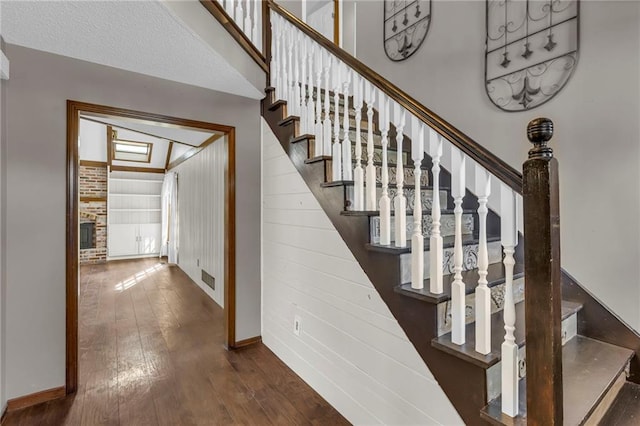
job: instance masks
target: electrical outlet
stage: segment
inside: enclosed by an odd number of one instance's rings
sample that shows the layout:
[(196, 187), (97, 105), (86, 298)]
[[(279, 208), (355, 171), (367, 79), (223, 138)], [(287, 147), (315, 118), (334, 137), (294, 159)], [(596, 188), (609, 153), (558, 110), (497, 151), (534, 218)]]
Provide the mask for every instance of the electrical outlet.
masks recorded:
[(294, 327), (293, 331), (295, 335), (299, 336), (300, 335), (301, 327), (301, 321), (302, 323), (300, 316), (296, 315), (295, 317), (294, 315)]

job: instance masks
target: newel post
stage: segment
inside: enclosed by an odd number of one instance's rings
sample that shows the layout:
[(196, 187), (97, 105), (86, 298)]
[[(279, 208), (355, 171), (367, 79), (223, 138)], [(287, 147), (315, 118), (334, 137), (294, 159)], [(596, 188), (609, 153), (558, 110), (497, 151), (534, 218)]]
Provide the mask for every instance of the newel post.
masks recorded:
[(540, 426), (563, 425), (562, 354), (561, 329), (561, 280), (558, 163), (547, 143), (553, 137), (553, 122), (546, 118), (536, 118), (529, 123), (527, 129), (527, 137), (534, 146), (529, 152), (529, 157), (523, 166), (523, 189), (525, 245), (525, 300), (527, 391), (527, 424)]

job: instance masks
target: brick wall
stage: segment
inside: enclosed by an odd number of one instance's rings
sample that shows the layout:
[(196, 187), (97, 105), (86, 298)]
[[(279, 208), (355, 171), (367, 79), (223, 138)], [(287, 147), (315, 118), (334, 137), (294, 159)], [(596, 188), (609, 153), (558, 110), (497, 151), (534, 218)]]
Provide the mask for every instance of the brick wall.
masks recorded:
[(106, 199), (107, 195), (107, 170), (106, 166), (102, 167), (88, 166), (81, 165), (79, 175), (79, 191), (81, 199), (79, 209), (81, 213), (80, 218), (80, 223), (87, 222), (93, 222), (93, 220), (82, 215), (83, 212), (96, 215), (94, 243), (95, 248), (79, 250), (79, 264), (101, 263), (106, 261), (107, 253), (107, 205), (106, 201), (83, 201), (82, 197), (102, 197)]

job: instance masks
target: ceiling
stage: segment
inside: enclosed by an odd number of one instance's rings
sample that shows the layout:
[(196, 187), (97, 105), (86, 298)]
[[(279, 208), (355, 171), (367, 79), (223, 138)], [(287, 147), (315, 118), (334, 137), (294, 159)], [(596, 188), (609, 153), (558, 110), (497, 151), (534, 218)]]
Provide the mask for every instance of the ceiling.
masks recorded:
[[(7, 43), (13, 44), (178, 82), (260, 100), (264, 96), (219, 53), (202, 39), (160, 1), (154, 0), (132, 1), (98, 1), (94, 0), (76, 1), (20, 1), (2, 0), (2, 35)], [(218, 25), (212, 16), (211, 25)]]
[(193, 146), (199, 146), (217, 133), (206, 130), (185, 127), (156, 122), (150, 122), (138, 119), (108, 116), (108, 117), (93, 115), (84, 113), (82, 116), (101, 123), (157, 137), (163, 139), (174, 141)]

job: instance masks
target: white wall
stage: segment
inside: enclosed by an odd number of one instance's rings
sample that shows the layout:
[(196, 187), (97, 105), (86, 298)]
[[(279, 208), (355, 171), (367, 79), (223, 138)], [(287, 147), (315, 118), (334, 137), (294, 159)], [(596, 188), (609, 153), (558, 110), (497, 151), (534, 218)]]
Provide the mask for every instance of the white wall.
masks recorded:
[(2, 208), (6, 210), (4, 248), (6, 256), (5, 332), (6, 346), (6, 398), (13, 398), (64, 385), (65, 373), (65, 275), (66, 119), (66, 103), (68, 99), (235, 126), (236, 130), (236, 191), (238, 208), (236, 213), (237, 270), (237, 335), (239, 340), (259, 335), (260, 326), (259, 213), (260, 162), (259, 155), (259, 101), (212, 91), (7, 44), (7, 56), (11, 59), (12, 75), (4, 87), (6, 99), (6, 153), (4, 157), (6, 177)]
[(79, 125), (79, 159), (89, 161), (107, 162), (107, 140), (106, 125), (92, 121), (81, 119)]
[(561, 93), (545, 105), (527, 112), (504, 113), (491, 104), (485, 92), (484, 83), (485, 1), (434, 1), (431, 28), (424, 43), (412, 57), (402, 63), (393, 63), (385, 57), (382, 41), (382, 5), (380, 1), (358, 0), (357, 54), (358, 58), (519, 170), (529, 148), (525, 133), (526, 125), (532, 118), (545, 116), (555, 120), (556, 132), (551, 144), (560, 163), (562, 238), (562, 264), (567, 270), (630, 325), (640, 330), (640, 288), (638, 279), (640, 261), (640, 167), (640, 95), (640, 3), (621, 1), (581, 1), (580, 55), (575, 74)]
[[(226, 137), (218, 140), (172, 170), (178, 173), (178, 199), (179, 237), (178, 264), (181, 269), (222, 307), (224, 307), (224, 220), (225, 200), (224, 196), (225, 184), (224, 170), (226, 158)], [(204, 270), (214, 277), (216, 283), (214, 291), (202, 281), (201, 270)]]
[[(262, 256), (263, 268), (263, 342), (353, 424), (462, 424), (462, 421), (412, 345), (283, 150), (267, 124), (263, 122)], [(296, 315), (302, 320), (301, 333), (297, 337), (293, 332), (293, 322)]]

